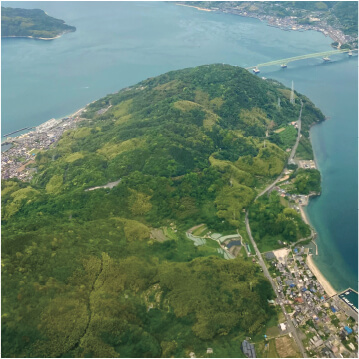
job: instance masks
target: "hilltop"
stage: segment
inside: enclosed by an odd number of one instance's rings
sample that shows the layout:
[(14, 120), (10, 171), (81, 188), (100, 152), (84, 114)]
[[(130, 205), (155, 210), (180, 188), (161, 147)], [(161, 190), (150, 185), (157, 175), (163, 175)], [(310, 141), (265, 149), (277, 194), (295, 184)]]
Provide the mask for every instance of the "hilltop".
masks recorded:
[[(204, 357), (208, 347), (213, 348), (215, 357), (241, 357), (240, 343), (248, 335), (262, 338), (266, 328), (276, 324), (278, 312), (267, 303), (275, 294), (257, 265), (242, 255), (232, 260), (224, 260), (216, 242), (197, 247), (184, 235), (187, 229), (204, 222), (210, 231), (228, 234), (243, 230), (243, 210), (249, 206), (257, 194), (281, 172), (288, 157), (287, 147), (294, 144), (295, 137), (278, 131), (298, 119), (299, 97), (303, 101), (301, 153), (303, 157), (312, 157), (308, 133), (310, 125), (324, 119), (320, 111), (303, 95), (296, 93), (296, 104), (289, 103), (290, 91), (278, 82), (259, 78), (241, 68), (219, 64), (174, 71), (152, 78), (91, 103), (83, 113), (79, 127), (66, 132), (53, 148), (37, 153), (34, 165), (37, 171), (30, 183), (13, 179), (2, 182), (2, 331), (2, 356), (49, 357), (66, 356), (121, 357), (183, 357), (192, 352)], [(283, 233), (290, 231), (293, 240), (307, 230), (298, 216), (296, 226), (285, 220), (280, 223)]]
[(76, 27), (68, 25), (62, 20), (54, 18), (46, 14), (43, 10), (37, 9), (23, 9), (19, 8), (1, 7), (1, 37), (29, 37), (43, 39), (51, 39), (62, 35), (63, 33), (76, 31)]

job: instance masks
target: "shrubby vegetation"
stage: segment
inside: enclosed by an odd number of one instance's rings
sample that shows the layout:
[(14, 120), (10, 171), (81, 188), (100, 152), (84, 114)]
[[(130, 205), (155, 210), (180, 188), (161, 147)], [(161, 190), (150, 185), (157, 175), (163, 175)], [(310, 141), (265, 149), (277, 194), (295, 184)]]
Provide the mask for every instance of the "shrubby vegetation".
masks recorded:
[(26, 9), (5, 7), (1, 7), (1, 37), (26, 36), (31, 36), (37, 38), (52, 38), (65, 32), (72, 32), (76, 30), (76, 28), (65, 24), (64, 21), (48, 16), (43, 10), (37, 9)]
[(283, 247), (283, 242), (294, 242), (302, 238), (308, 237), (310, 234), (309, 226), (302, 221), (301, 216), (293, 209), (284, 207), (280, 202), (280, 197), (277, 191), (272, 191), (269, 195), (265, 195), (259, 198), (251, 207), (249, 213), (249, 217), (253, 236), (257, 244), (260, 251), (263, 252)]
[[(219, 65), (211, 65), (171, 72), (107, 96), (89, 105), (82, 126), (65, 134), (55, 147), (36, 156), (37, 173), (31, 183), (10, 180), (2, 182), (2, 356), (45, 357), (152, 357), (187, 356), (192, 351), (204, 356), (207, 347), (218, 347), (222, 356), (239, 357), (240, 339), (261, 332), (268, 321), (276, 315), (266, 301), (273, 296), (272, 289), (257, 266), (244, 259), (226, 261), (210, 246), (195, 247), (185, 236), (186, 229), (205, 222), (208, 229), (227, 233), (243, 227), (243, 210), (249, 207), (257, 192), (256, 186), (268, 183), (282, 170), (287, 158), (285, 151), (265, 138), (265, 131), (273, 131), (298, 118), (299, 104), (293, 105), (284, 97), (280, 109), (276, 105), (284, 87), (278, 82), (261, 80), (241, 68)], [(262, 248), (276, 237), (291, 241), (306, 234), (308, 230), (296, 213), (282, 207), (273, 195), (269, 198), (260, 199), (250, 212), (256, 238)], [(305, 127), (322, 118), (309, 100), (297, 93), (305, 103)], [(150, 237), (153, 228), (166, 228), (166, 240), (160, 242)], [(120, 183), (112, 189), (85, 190), (92, 186), (99, 186), (119, 179)], [(108, 107), (103, 114), (97, 112)]]
[(321, 193), (321, 176), (319, 171), (315, 169), (300, 169), (295, 172), (295, 178), (294, 183), (295, 189), (294, 193), (305, 194), (309, 194), (310, 192)]

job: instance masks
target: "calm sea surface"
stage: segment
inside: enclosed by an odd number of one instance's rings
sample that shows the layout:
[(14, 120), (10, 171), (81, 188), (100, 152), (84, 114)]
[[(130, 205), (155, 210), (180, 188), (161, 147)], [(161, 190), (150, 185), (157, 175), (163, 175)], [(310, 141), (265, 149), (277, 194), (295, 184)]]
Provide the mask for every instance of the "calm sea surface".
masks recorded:
[[(58, 118), (69, 114), (96, 99), (147, 78), (172, 70), (212, 63), (224, 63), (246, 67), (276, 59), (329, 50), (332, 40), (317, 32), (290, 32), (267, 26), (258, 20), (227, 14), (211, 13), (166, 3), (144, 2), (133, 3), (95, 2), (3, 2), (2, 6), (29, 8), (41, 8), (49, 14), (77, 27), (77, 31), (52, 41), (24, 39), (2, 39), (2, 89), (1, 109), (3, 134), (25, 127), (37, 125), (53, 117)], [(358, 114), (357, 108), (358, 88), (358, 66), (357, 57), (349, 58), (345, 55), (337, 55), (331, 63), (323, 64), (319, 58), (292, 63), (285, 70), (274, 67), (263, 68), (260, 75), (277, 79), (289, 87), (293, 79), (296, 90), (308, 96), (330, 119), (324, 123), (313, 128), (311, 134), (314, 150), (322, 175), (322, 195), (310, 202), (307, 210), (311, 221), (318, 233), (319, 256), (314, 260), (336, 289), (341, 290), (350, 286), (357, 290), (358, 277), (357, 188), (358, 159), (357, 154)]]

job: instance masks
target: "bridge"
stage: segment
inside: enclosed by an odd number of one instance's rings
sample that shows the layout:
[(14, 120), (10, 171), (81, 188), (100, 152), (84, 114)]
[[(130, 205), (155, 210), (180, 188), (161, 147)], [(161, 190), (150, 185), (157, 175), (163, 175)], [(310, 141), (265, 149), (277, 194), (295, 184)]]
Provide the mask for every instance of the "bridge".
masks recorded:
[(352, 50), (350, 49), (342, 49), (338, 50), (334, 50), (304, 55), (289, 58), (277, 60), (265, 63), (260, 64), (245, 68), (248, 70), (253, 69), (257, 69), (257, 70), (261, 67), (277, 65), (283, 65), (286, 67), (287, 64), (291, 62), (307, 59), (312, 58), (321, 57), (326, 60), (324, 61), (330, 61), (329, 56), (335, 55), (337, 54), (348, 53), (350, 57), (351, 56), (353, 52), (359, 50), (357, 49)]

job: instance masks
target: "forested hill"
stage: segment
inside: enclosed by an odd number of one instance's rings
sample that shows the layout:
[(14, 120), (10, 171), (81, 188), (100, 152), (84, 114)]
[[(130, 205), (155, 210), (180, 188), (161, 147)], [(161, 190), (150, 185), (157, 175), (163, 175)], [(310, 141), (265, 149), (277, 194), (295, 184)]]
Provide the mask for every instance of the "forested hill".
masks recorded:
[(73, 26), (69, 26), (62, 20), (48, 16), (43, 10), (37, 9), (26, 9), (5, 7), (1, 7), (1, 37), (29, 37), (49, 39), (53, 38), (66, 32), (72, 32), (77, 29)]
[[(247, 335), (262, 338), (266, 326), (275, 321), (276, 312), (266, 301), (274, 296), (271, 288), (256, 264), (241, 256), (226, 262), (218, 252), (216, 244), (196, 247), (185, 235), (185, 231), (196, 224), (205, 223), (211, 231), (234, 233), (243, 220), (243, 209), (249, 205), (258, 191), (280, 173), (287, 159), (286, 144), (274, 131), (278, 128), (298, 119), (300, 97), (303, 101), (303, 132), (305, 137), (311, 124), (324, 118), (307, 98), (297, 93), (295, 105), (289, 102), (290, 91), (277, 82), (261, 79), (240, 68), (220, 64), (175, 71), (145, 81), (99, 100), (89, 105), (79, 128), (67, 132), (54, 148), (36, 155), (37, 173), (30, 184), (14, 180), (2, 181), (2, 355), (8, 357), (172, 357), (188, 357), (191, 351), (202, 357), (211, 346), (216, 357), (241, 357), (240, 343)], [(115, 188), (85, 191), (90, 187), (120, 180)]]

